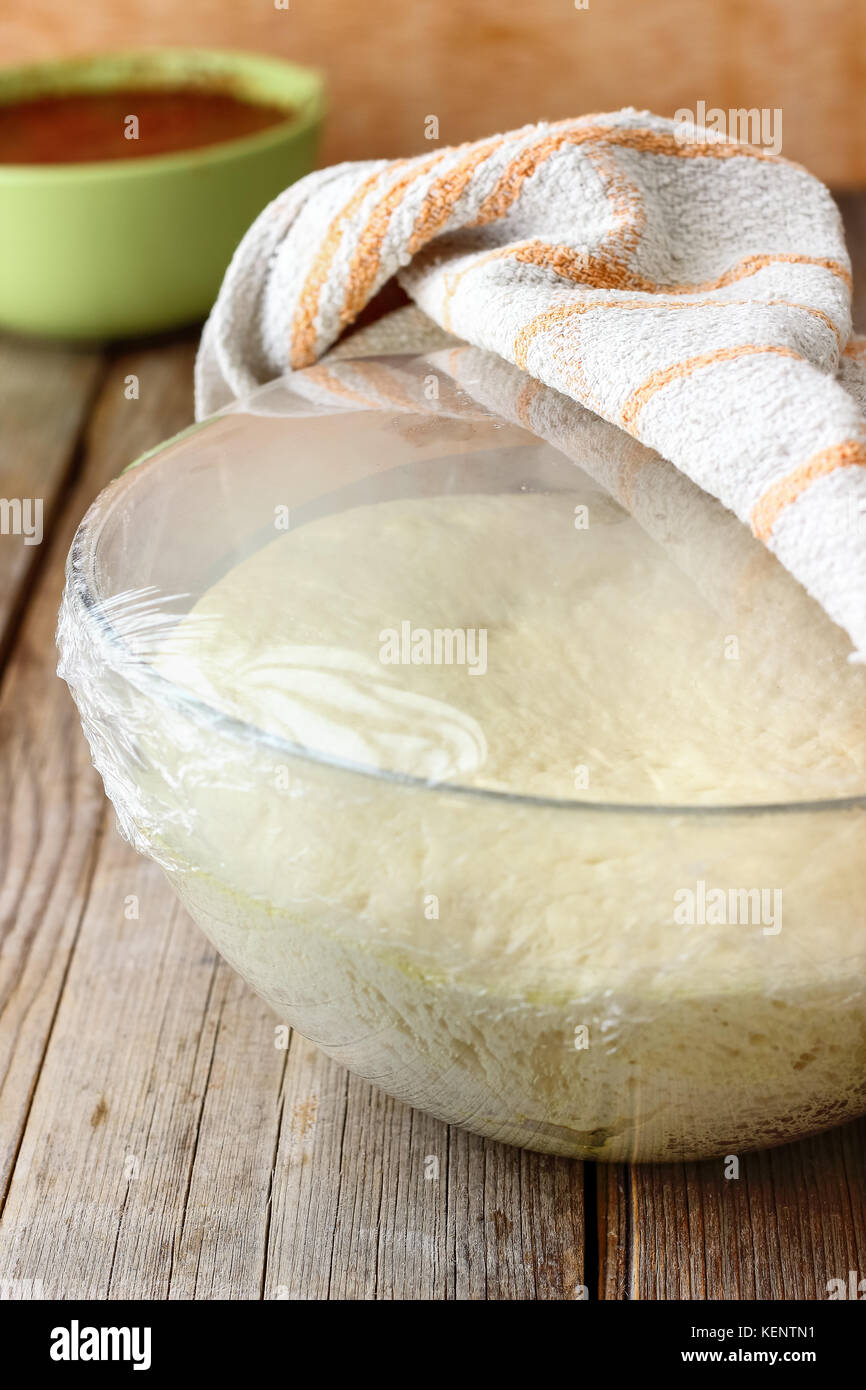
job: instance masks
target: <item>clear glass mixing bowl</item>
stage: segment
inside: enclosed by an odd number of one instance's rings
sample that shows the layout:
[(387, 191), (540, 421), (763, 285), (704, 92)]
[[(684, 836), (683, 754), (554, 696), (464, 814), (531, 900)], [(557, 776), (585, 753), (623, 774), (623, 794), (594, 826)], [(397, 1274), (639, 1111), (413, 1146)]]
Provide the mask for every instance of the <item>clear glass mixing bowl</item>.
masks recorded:
[[(618, 704), (645, 720), (653, 671), (632, 661), (629, 606), (604, 607), (627, 570), (634, 597), (661, 574), (672, 603), (706, 614), (707, 631), (763, 653), (771, 735), (783, 677), (799, 653), (798, 614), (811, 602), (727, 513), (633, 441), (479, 352), (323, 365), (271, 386), (140, 460), (101, 495), (81, 524), (71, 552), (59, 631), (61, 663), (123, 835), (162, 866), (191, 915), (225, 957), (282, 1018), (349, 1069), (414, 1106), (497, 1139), (558, 1154), (621, 1161), (697, 1158), (790, 1140), (866, 1111), (866, 803), (846, 777), (819, 797), (798, 796), (788, 780), (781, 795), (720, 804), (709, 789), (681, 804), (666, 804), (663, 777), (630, 800), (598, 729), (630, 727)], [(562, 794), (505, 789), (486, 774), (485, 749), (506, 740), (533, 787), (532, 749), (521, 748), (520, 732), (562, 652), (527, 655), (527, 682), (489, 724), (460, 701), (474, 683), (466, 670), (436, 673), (438, 701), (405, 692), (412, 665), (355, 681), (344, 652), (337, 665), (322, 621), (319, 644), (290, 657), (304, 693), (303, 737), (288, 737), (267, 718), (241, 718), (224, 690), (184, 684), (172, 662), (199, 634), (220, 636), (220, 614), (189, 616), (208, 589), (284, 531), (290, 537), (362, 509), (407, 504), (423, 530), (431, 502), (525, 498), (566, 509), (575, 534), (573, 559), (547, 564), (545, 533), (514, 533), (515, 561), (537, 577), (539, 600), (565, 582), (563, 563), (575, 565), (599, 617), (581, 630), (617, 667), (594, 701), (589, 656), (583, 702), (595, 722), (592, 749), (564, 725)], [(380, 544), (330, 549), (346, 601), (339, 622), (366, 610), (371, 642), (404, 619), (399, 574), (387, 569), (388, 531), (372, 529)], [(490, 670), (514, 614), (489, 579), (482, 536), (463, 614), (488, 621)], [(706, 756), (713, 720), (693, 729), (689, 675), (674, 663), (662, 748), (682, 735), (690, 757)], [(406, 583), (434, 596), (450, 577), (422, 539)], [(816, 665), (842, 684), (849, 679), (830, 624)], [(666, 671), (677, 623), (659, 626), (658, 661)], [(591, 565), (580, 545), (583, 526), (595, 527)], [(375, 739), (364, 711), (375, 696)], [(742, 765), (766, 756), (760, 742)], [(802, 681), (784, 699), (804, 699)]]

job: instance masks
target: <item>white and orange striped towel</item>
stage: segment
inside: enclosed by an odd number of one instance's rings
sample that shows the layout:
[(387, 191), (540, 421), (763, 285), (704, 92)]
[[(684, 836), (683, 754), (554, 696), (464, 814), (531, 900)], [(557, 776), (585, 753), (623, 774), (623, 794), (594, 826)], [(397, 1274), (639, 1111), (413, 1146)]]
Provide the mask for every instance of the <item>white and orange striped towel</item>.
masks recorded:
[(802, 168), (766, 151), (631, 110), (543, 125), (407, 160), (343, 164), (311, 175), (288, 189), (259, 216), (235, 254), (204, 334), (197, 367), (197, 415), (207, 414), (283, 371), (313, 364), (393, 274), (432, 318), (468, 342), (492, 350), (651, 446), (745, 521), (848, 633), (857, 659), (866, 661), (866, 343), (851, 336), (851, 271), (838, 211), (825, 187)]

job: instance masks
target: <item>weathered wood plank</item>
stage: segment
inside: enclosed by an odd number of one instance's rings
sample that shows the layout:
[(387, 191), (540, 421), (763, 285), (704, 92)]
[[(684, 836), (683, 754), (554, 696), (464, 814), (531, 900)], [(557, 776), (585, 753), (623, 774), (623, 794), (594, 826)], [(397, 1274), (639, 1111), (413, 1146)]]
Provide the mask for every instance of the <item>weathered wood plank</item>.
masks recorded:
[(624, 1244), (625, 1259), (611, 1241), (601, 1251), (603, 1296), (649, 1299), (826, 1299), (830, 1279), (848, 1279), (849, 1270), (860, 1270), (858, 1278), (866, 1277), (866, 1120), (800, 1143), (740, 1156), (738, 1178), (725, 1178), (723, 1162), (599, 1170), (599, 1210), (605, 1201), (611, 1226), (632, 1235)]
[[(99, 780), (93, 771), (75, 711), (65, 687), (55, 677), (54, 633), (66, 554), (77, 523), (93, 496), (129, 459), (188, 418), (191, 347), (182, 344), (163, 351), (155, 349), (118, 363), (104, 384), (89, 435), (83, 469), (67, 498), (50, 538), (34, 590), (11, 650), (0, 702), (0, 775), (5, 813), (0, 821), (0, 940), (2, 944), (2, 976), (0, 980), (0, 1199), (8, 1184), (64, 984), (70, 956), (93, 879), (98, 843), (108, 815)], [(122, 385), (127, 371), (137, 371), (142, 383), (139, 401), (126, 401)], [(32, 370), (39, 373), (42, 356), (37, 354)]]
[(30, 537), (12, 528), (21, 525), (20, 517), (0, 515), (0, 667), (6, 652), (10, 630), (21, 604), (30, 577), (44, 552), (44, 538), (50, 535), (59, 498), (74, 463), (77, 442), (103, 368), (103, 356), (95, 350), (78, 352), (50, 346), (41, 347), (5, 338), (0, 340), (0, 499), (17, 509), (26, 502), (35, 508), (24, 518)]
[(573, 1299), (580, 1296), (584, 1278), (584, 1239), (583, 1166), (578, 1163), (505, 1147), (456, 1130), (451, 1135), (449, 1158), (449, 1240), (457, 1249), (452, 1297), (499, 1300), (526, 1299)]
[(450, 1127), (399, 1104), (343, 1072), (303, 1039), (294, 1037), (287, 1070), (283, 1124), (274, 1177), (273, 1205), (268, 1254), (266, 1296), (292, 1298), (409, 1299), (520, 1299), (576, 1297), (584, 1275), (582, 1166), (510, 1149)]
[[(218, 962), (213, 987), (199, 1022), (208, 1038), (208, 1068), (194, 1130), (177, 1161), (189, 1167), (186, 1188), (173, 1216), (177, 1233), (170, 1275), (169, 1297), (173, 1299), (256, 1299), (261, 1298), (275, 1155), (283, 1109), (282, 1086), (287, 1053), (275, 1048), (275, 1017), (223, 961)], [(115, 1267), (134, 1297), (138, 1282), (135, 1257), (135, 1227), (148, 1218), (146, 1205), (130, 1210), (130, 1239)], [(210, 953), (196, 926), (184, 915), (184, 925), (204, 958)], [(159, 1133), (151, 1132), (148, 1142), (159, 1158), (166, 1147)], [(155, 1062), (168, 1076), (170, 1047)], [(116, 1276), (112, 1292), (120, 1288)]]
[(590, 1289), (590, 1297), (608, 1300), (621, 1300), (630, 1296), (629, 1285), (630, 1204), (627, 1186), (632, 1171), (624, 1165), (598, 1165), (587, 1169), (587, 1185), (595, 1183), (597, 1203), (597, 1246), (599, 1253), (598, 1289)]

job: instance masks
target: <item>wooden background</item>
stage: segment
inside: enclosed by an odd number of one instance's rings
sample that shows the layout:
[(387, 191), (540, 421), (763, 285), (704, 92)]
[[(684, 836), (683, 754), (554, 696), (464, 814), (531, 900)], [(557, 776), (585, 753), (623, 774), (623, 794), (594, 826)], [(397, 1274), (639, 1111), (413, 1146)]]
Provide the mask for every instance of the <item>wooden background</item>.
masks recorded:
[(240, 47), (282, 55), (322, 67), (329, 76), (333, 106), (322, 161), (412, 153), (424, 148), (424, 118), (437, 115), (441, 142), (452, 143), (545, 117), (556, 118), (632, 105), (668, 115), (704, 100), (710, 106), (783, 108), (784, 154), (803, 162), (836, 188), (866, 187), (866, 144), (862, 139), (866, 69), (866, 4), (861, 0), (588, 0), (589, 9), (576, 10), (574, 0), (290, 0), (288, 9), (276, 10), (274, 0), (55, 0), (0, 0), (0, 63), (121, 47), (170, 44)]

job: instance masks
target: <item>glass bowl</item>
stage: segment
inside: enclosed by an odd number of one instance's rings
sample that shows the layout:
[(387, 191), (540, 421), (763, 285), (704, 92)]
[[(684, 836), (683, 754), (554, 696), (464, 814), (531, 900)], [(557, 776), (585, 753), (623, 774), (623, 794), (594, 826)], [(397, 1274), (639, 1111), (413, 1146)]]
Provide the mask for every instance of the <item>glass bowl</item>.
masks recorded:
[[(267, 387), (146, 456), (103, 492), (80, 525), (70, 556), (59, 629), (60, 662), (124, 836), (162, 866), (189, 912), (218, 950), (282, 1018), (347, 1068), (413, 1106), (496, 1139), (552, 1153), (615, 1161), (698, 1159), (791, 1140), (866, 1111), (866, 801), (860, 794), (863, 671), (847, 663), (845, 638), (734, 518), (635, 441), (483, 353), (468, 349), (421, 358), (327, 363)], [(219, 586), (239, 571), (249, 578), (238, 591)], [(265, 551), (283, 557), (268, 579)]]

